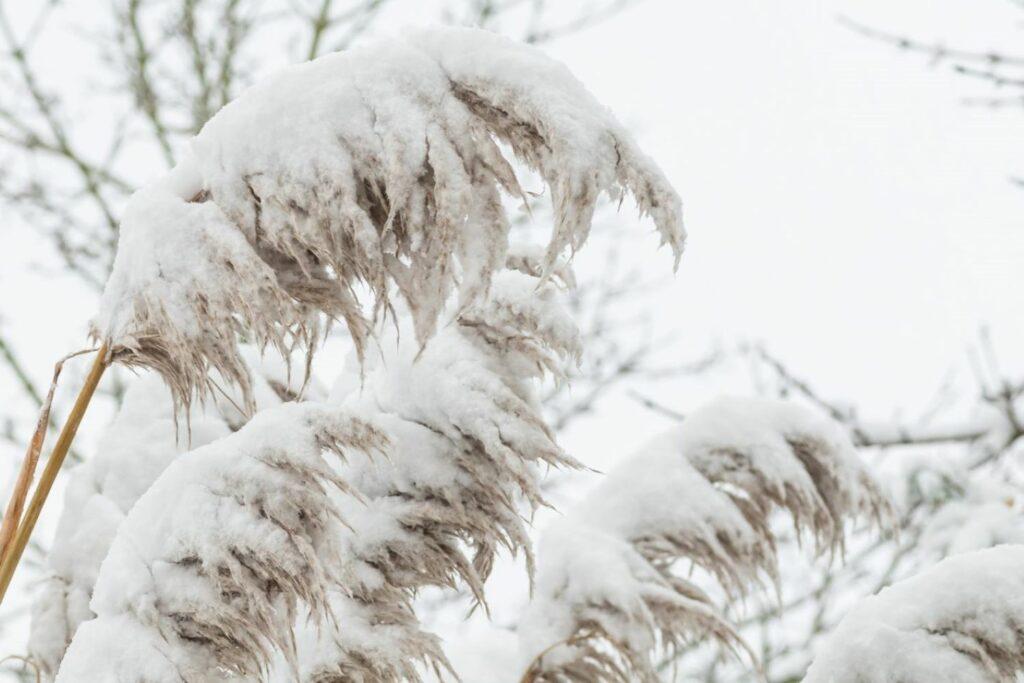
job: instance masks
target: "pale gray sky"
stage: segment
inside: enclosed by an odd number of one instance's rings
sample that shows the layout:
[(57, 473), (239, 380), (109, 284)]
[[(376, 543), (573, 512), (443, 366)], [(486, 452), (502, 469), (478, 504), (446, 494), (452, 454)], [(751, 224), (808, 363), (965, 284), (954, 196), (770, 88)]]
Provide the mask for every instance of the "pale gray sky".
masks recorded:
[[(1020, 111), (960, 106), (961, 96), (989, 92), (986, 86), (955, 77), (946, 63), (931, 67), (924, 56), (904, 54), (855, 34), (837, 23), (840, 13), (877, 27), (980, 49), (1015, 48), (1024, 14), (1009, 0), (798, 1), (720, 0), (713, 3), (648, 0), (608, 22), (548, 46), (637, 133), (646, 149), (662, 164), (684, 198), (691, 239), (678, 277), (654, 298), (665, 328), (683, 331), (680, 354), (697, 354), (713, 340), (759, 339), (831, 395), (845, 398), (880, 416), (922, 403), (952, 364), (963, 364), (966, 348), (982, 324), (989, 323), (1007, 365), (1024, 366), (1024, 316), (1019, 315), (1024, 277), (1023, 191), (1008, 182), (1010, 173), (1023, 173)], [(5, 216), (0, 272), (5, 329), (37, 330), (22, 352), (41, 382), (57, 356), (80, 345), (94, 301), (55, 271), (35, 269), (50, 249)], [(47, 53), (47, 72), (66, 88), (96, 88), (95, 76), (81, 70), (70, 45)], [(656, 420), (622, 399), (612, 407), (655, 428)], [(10, 376), (0, 373), (0, 400), (11, 400), (18, 393)], [(422, 19), (404, 3), (395, 23), (417, 23)], [(669, 268), (667, 254), (651, 259), (651, 269)], [(635, 230), (640, 255), (652, 245)], [(619, 444), (614, 436), (579, 444)], [(594, 267), (584, 253), (577, 266)], [(624, 228), (632, 228), (632, 216), (623, 215)], [(81, 112), (83, 123), (98, 112)]]
[[(1007, 368), (1024, 369), (1024, 229), (1024, 192), (1007, 181), (1011, 174), (1024, 174), (1021, 110), (996, 111), (959, 105), (961, 96), (989, 93), (988, 88), (956, 77), (945, 63), (931, 68), (924, 56), (903, 54), (850, 32), (835, 21), (840, 13), (880, 28), (979, 49), (1013, 49), (1019, 42), (1024, 13), (1007, 0), (822, 0), (717, 0), (713, 2), (648, 0), (613, 20), (549, 46), (637, 135), (675, 183), (684, 200), (691, 239), (679, 275), (653, 298), (664, 328), (682, 331), (679, 356), (696, 356), (714, 340), (760, 339), (829, 395), (848, 399), (876, 417), (919, 407), (952, 365), (964, 367), (965, 351), (981, 324), (989, 324)], [(6, 214), (0, 218), (0, 292), (4, 330), (17, 329), (23, 355), (42, 385), (56, 357), (84, 345), (85, 324), (93, 311), (93, 298), (57, 271), (36, 269), (50, 251)], [(661, 428), (661, 419), (620, 396), (607, 401), (599, 419), (582, 421), (569, 435), (566, 445), (584, 460), (601, 466), (635, 446), (636, 434)], [(73, 51), (47, 54), (47, 68), (72, 88), (95, 87), (77, 68)], [(733, 387), (679, 384), (662, 387), (658, 398), (684, 411), (704, 394)], [(0, 371), (0, 402), (21, 400), (13, 378)], [(625, 214), (623, 224), (637, 235), (637, 254), (651, 247)], [(651, 270), (671, 268), (668, 254), (650, 258)], [(406, 10), (398, 20), (415, 23), (419, 18)], [(594, 268), (584, 252), (577, 266)]]
[(850, 386), (851, 395), (893, 401), (957, 356), (982, 322), (991, 322), (997, 341), (1009, 351), (1024, 344), (1024, 273), (1023, 192), (1008, 182), (1009, 174), (1022, 172), (1021, 112), (960, 107), (959, 97), (989, 90), (955, 77), (946, 64), (930, 70), (925, 57), (905, 55), (839, 27), (835, 17), (842, 12), (875, 26), (975, 47), (1013, 47), (1024, 13), (1005, 0), (926, 2), (773, 2), (733, 0), (713, 3), (648, 2), (619, 20), (558, 44), (555, 50), (595, 92), (638, 131), (648, 150), (663, 164), (685, 199), (691, 246), (665, 309), (692, 335), (741, 333), (766, 339), (780, 353), (829, 385)]
[[(982, 324), (989, 324), (1006, 367), (1024, 368), (1024, 220), (1024, 191), (1008, 182), (1010, 174), (1024, 173), (1021, 111), (961, 106), (961, 97), (992, 92), (987, 87), (955, 76), (947, 63), (931, 67), (926, 57), (906, 54), (851, 32), (836, 21), (840, 13), (879, 28), (973, 48), (1013, 50), (1019, 42), (1024, 12), (1007, 0), (768, 2), (757, 0), (728, 0), (711, 3), (649, 1), (615, 21), (554, 45), (553, 51), (632, 127), (675, 182), (684, 199), (691, 238), (679, 275), (658, 304), (665, 317), (684, 331), (694, 353), (712, 338), (761, 340), (826, 393), (858, 404), (870, 414), (887, 417), (895, 408), (919, 408), (953, 363), (966, 369), (965, 352)], [(618, 405), (631, 425), (646, 418), (625, 400)], [(587, 445), (616, 443), (616, 437), (601, 435)]]

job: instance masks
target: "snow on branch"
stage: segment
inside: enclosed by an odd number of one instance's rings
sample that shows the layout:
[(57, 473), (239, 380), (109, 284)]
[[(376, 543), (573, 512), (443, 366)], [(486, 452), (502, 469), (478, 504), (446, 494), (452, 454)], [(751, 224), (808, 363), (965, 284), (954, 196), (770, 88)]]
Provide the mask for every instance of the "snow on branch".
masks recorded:
[(804, 679), (805, 683), (871, 683), (897, 680), (936, 683), (998, 683), (1015, 681), (1024, 666), (1024, 545), (1004, 545), (949, 557), (916, 576), (895, 584), (855, 605), (824, 643)]
[(283, 653), (293, 671), (298, 669), (292, 628), (301, 604), (325, 619), (328, 614), (328, 590), (344, 580), (337, 537), (342, 523), (327, 489), (350, 490), (331, 468), (323, 455), (380, 452), (386, 445), (386, 437), (371, 423), (325, 407), (308, 404), (287, 404), (260, 412), (242, 430), (176, 459), (139, 500), (121, 524), (97, 578), (91, 606), (98, 616), (80, 625), (57, 674), (57, 681), (168, 680), (203, 680), (215, 670), (254, 677), (266, 671), (275, 652)]
[(843, 548), (844, 522), (860, 516), (883, 528), (891, 523), (890, 505), (858, 459), (854, 447), (838, 425), (797, 406), (778, 401), (721, 398), (690, 414), (684, 422), (611, 471), (589, 496), (546, 534), (541, 543), (537, 593), (519, 629), (529, 666), (525, 681), (657, 681), (651, 658), (658, 647), (672, 652), (690, 640), (710, 635), (734, 652), (747, 647), (704, 591), (672, 570), (682, 560), (706, 570), (731, 598), (743, 596), (751, 586), (775, 583), (777, 575), (776, 538), (768, 520), (777, 508), (789, 511), (798, 531), (812, 535), (816, 553), (832, 555)]
[[(319, 314), (345, 320), (361, 354), (374, 322), (390, 309), (393, 285), (407, 304), (421, 345), (432, 335), (449, 296), (457, 284), (460, 308), (469, 307), (487, 292), (493, 272), (504, 267), (510, 226), (501, 195), (524, 196), (524, 191), (498, 143), (506, 144), (516, 159), (538, 172), (550, 191), (555, 223), (542, 260), (542, 274), (550, 274), (559, 256), (584, 244), (598, 197), (632, 195), (642, 214), (649, 214), (678, 261), (684, 239), (679, 198), (659, 170), (636, 146), (628, 134), (565, 68), (536, 50), (479, 30), (444, 28), (412, 33), (403, 41), (389, 40), (292, 67), (246, 92), (215, 115), (194, 140), (191, 157), (163, 179), (135, 195), (125, 219), (115, 267), (93, 328), (96, 336), (110, 343), (115, 359), (160, 370), (182, 403), (205, 391), (209, 366), (248, 391), (247, 377), (234, 345), (238, 334), (248, 334), (257, 344), (314, 346)], [(355, 293), (362, 287), (372, 295), (364, 302)]]

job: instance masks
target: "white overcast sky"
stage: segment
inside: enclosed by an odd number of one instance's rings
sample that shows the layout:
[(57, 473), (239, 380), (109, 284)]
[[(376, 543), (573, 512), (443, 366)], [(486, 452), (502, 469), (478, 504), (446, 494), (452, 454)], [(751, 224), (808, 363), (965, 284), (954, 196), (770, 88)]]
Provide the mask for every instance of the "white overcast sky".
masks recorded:
[[(986, 87), (957, 78), (948, 68), (855, 35), (836, 22), (840, 13), (882, 29), (979, 49), (1013, 49), (1020, 41), (1024, 12), (1007, 0), (774, 0), (648, 0), (608, 22), (548, 46), (637, 134), (646, 150), (658, 160), (683, 196), (691, 241), (678, 275), (654, 301), (665, 329), (681, 330), (680, 356), (694, 356), (715, 340), (761, 340), (828, 395), (849, 400), (877, 417), (920, 406), (953, 364), (961, 365), (980, 325), (989, 324), (1007, 369), (1024, 369), (1024, 191), (1009, 183), (1010, 174), (1024, 175), (1021, 109), (994, 110), (960, 106), (962, 96), (990, 93)], [(84, 346), (85, 324), (96, 302), (52, 269), (38, 269), (49, 250), (0, 206), (0, 290), (3, 331), (17, 330), (15, 340), (41, 385), (58, 355)], [(659, 419), (621, 397), (608, 402), (600, 419), (582, 422), (567, 443), (583, 460), (600, 465), (634, 444), (636, 432), (660, 427)], [(71, 84), (83, 84), (73, 52), (47, 54), (45, 66)], [(669, 385), (657, 397), (685, 411), (697, 397)], [(0, 402), (22, 401), (13, 378), (0, 368)], [(651, 257), (651, 270), (671, 267), (667, 253)], [(622, 222), (638, 236), (637, 250), (651, 247), (628, 217)], [(401, 22), (417, 23), (416, 11), (402, 11)], [(93, 0), (97, 11), (106, 11), (106, 1)]]
[(1021, 110), (962, 106), (964, 96), (993, 93), (988, 87), (958, 78), (946, 63), (932, 67), (926, 57), (904, 53), (851, 32), (836, 21), (841, 14), (882, 29), (971, 48), (1013, 50), (1020, 42), (1024, 11), (1009, 0), (888, 0), (661, 2), (651, 0), (612, 22), (556, 44), (552, 50), (633, 128), (682, 193), (691, 237), (687, 256), (660, 309), (696, 343), (715, 337), (760, 339), (828, 395), (844, 398), (879, 416), (921, 405), (953, 363), (964, 368), (965, 352), (983, 323), (990, 326), (1005, 369), (1024, 367), (1024, 191), (1008, 182), (1010, 174), (1024, 174)]
[[(922, 402), (952, 364), (961, 362), (980, 325), (989, 324), (1007, 366), (1024, 366), (1024, 318), (1021, 314), (1024, 255), (1024, 192), (1009, 182), (1010, 174), (1023, 173), (1020, 111), (961, 106), (962, 96), (989, 93), (987, 87), (956, 77), (949, 68), (856, 35), (836, 22), (841, 13), (876, 27), (978, 49), (1014, 49), (1024, 26), (1024, 12), (1008, 0), (829, 0), (718, 0), (714, 2), (647, 0), (609, 21), (549, 46), (637, 135), (674, 181), (684, 200), (691, 241), (678, 276), (655, 301), (665, 327), (683, 331), (682, 352), (695, 354), (713, 340), (759, 339), (826, 391), (881, 415)], [(0, 280), (5, 330), (17, 330), (22, 352), (41, 381), (57, 355), (80, 346), (94, 301), (51, 270), (36, 268), (49, 246), (33, 244), (33, 234), (5, 218)], [(81, 88), (73, 52), (47, 54), (47, 69)], [(12, 378), (0, 371), (0, 401), (18, 395)], [(422, 19), (405, 3), (397, 22), (416, 23)], [(638, 249), (649, 247), (629, 215), (622, 222), (638, 236)], [(650, 267), (668, 269), (668, 255), (657, 254)]]
[(1008, 182), (1010, 173), (1023, 173), (1021, 113), (960, 106), (963, 95), (989, 91), (952, 75), (948, 67), (929, 68), (928, 61), (867, 40), (836, 24), (840, 12), (881, 28), (978, 47), (1013, 46), (1024, 23), (1024, 13), (1005, 0), (808, 2), (750, 0), (707, 3), (650, 1), (613, 23), (558, 44), (555, 50), (595, 92), (637, 130), (647, 149), (661, 162), (683, 196), (692, 240), (665, 309), (691, 335), (738, 334), (766, 340), (777, 352), (815, 378), (855, 397), (893, 402), (918, 383), (935, 383), (943, 367), (961, 355), (981, 323), (990, 323), (998, 344), (1010, 355), (1024, 346), (1024, 268), (1023, 192)]

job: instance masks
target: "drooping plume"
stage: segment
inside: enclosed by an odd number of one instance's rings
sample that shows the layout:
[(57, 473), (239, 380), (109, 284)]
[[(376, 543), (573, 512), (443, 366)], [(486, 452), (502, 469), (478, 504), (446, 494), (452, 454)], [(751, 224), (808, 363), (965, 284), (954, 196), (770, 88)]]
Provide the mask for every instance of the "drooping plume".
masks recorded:
[[(217, 395), (215, 400), (192, 406), (185, 420), (178, 419), (170, 392), (158, 376), (151, 373), (131, 380), (117, 415), (100, 439), (96, 454), (71, 470), (64, 500), (64, 506), (47, 560), (47, 574), (34, 598), (29, 653), (47, 680), (55, 675), (65, 651), (80, 624), (95, 616), (89, 605), (99, 570), (122, 521), (139, 499), (175, 459), (192, 448), (202, 447), (233, 432), (244, 424), (246, 416), (239, 411), (239, 396)], [(297, 394), (302, 377), (288, 374), (285, 361), (268, 356), (258, 359), (252, 348), (242, 348), (253, 375), (257, 408), (270, 408)]]
[(79, 626), (56, 677), (61, 682), (129, 680), (144, 681), (206, 680), (216, 671), (255, 677), (266, 671), (274, 653), (282, 653), (294, 671), (298, 671), (293, 634), (294, 621), (303, 608), (326, 620), (329, 590), (345, 583), (338, 543), (342, 523), (327, 489), (350, 490), (328, 465), (329, 453), (342, 457), (353, 452), (382, 452), (387, 438), (371, 423), (317, 404), (288, 404), (262, 411), (238, 432), (177, 458), (145, 493), (122, 522), (99, 573), (90, 607), (97, 616)]
[(387, 460), (374, 460), (354, 454), (341, 474), (361, 495), (365, 503), (341, 496), (337, 501), (349, 528), (342, 533), (342, 552), (350, 564), (348, 592), (332, 595), (334, 611), (352, 618), (335, 629), (321, 628), (315, 646), (302, 656), (309, 681), (367, 680), (374, 681), (421, 680), (409, 668), (413, 662), (444, 664), (432, 652), (440, 646), (421, 629), (409, 606), (418, 591), (429, 586), (466, 590), (478, 605), (487, 605), (483, 589), (498, 551), (523, 555), (532, 581), (533, 554), (524, 515), (541, 503), (538, 466), (575, 467), (575, 463), (561, 451), (543, 420), (531, 383), (546, 373), (559, 373), (578, 353), (578, 332), (560, 303), (554, 286), (518, 272), (506, 271), (496, 275), (489, 297), (461, 313), (455, 324), (442, 328), (421, 352), (411, 336), (383, 340), (384, 355), (344, 401), (344, 409), (369, 416), (391, 436)]
[[(108, 674), (132, 680), (167, 680), (213, 670), (244, 676), (262, 676), (281, 652), (292, 675), (308, 680), (418, 680), (421, 671), (449, 667), (437, 639), (423, 631), (410, 604), (423, 586), (464, 587), (484, 606), (483, 586), (499, 549), (523, 554), (532, 575), (533, 559), (523, 514), (544, 502), (537, 483), (538, 465), (575, 467), (554, 441), (534, 395), (536, 378), (560, 374), (580, 353), (577, 330), (558, 303), (555, 281), (572, 282), (560, 258), (584, 245), (598, 197), (630, 194), (678, 259), (684, 242), (678, 197), (655, 166), (569, 72), (537, 51), (480, 31), (439, 28), (292, 67), (247, 92), (216, 115), (195, 139), (187, 161), (131, 199), (115, 266), (93, 329), (118, 361), (157, 369), (180, 405), (206, 393), (215, 374), (240, 388), (247, 412), (253, 407), (252, 381), (237, 348), (241, 339), (285, 353), (298, 346), (312, 353), (325, 320), (344, 320), (355, 343), (360, 388), (338, 405), (285, 406), (260, 413), (237, 433), (180, 458), (162, 474), (121, 525), (96, 584), (92, 605), (97, 617), (79, 628), (60, 670), (59, 681)], [(503, 201), (525, 196), (511, 165), (518, 161), (539, 174), (555, 208), (551, 237), (539, 253), (508, 252), (509, 223)], [(401, 338), (364, 359), (364, 345), (385, 315), (393, 315)], [(293, 638), (299, 619), (320, 627), (314, 638)], [(141, 645), (133, 652), (119, 652), (117, 637), (126, 632)], [(330, 466), (327, 451), (343, 452), (349, 464)]]
[(915, 576), (897, 583), (858, 603), (823, 643), (803, 683), (883, 683), (891, 680), (936, 683), (1013, 683), (1024, 669), (1024, 545), (1004, 545), (952, 556)]
[[(561, 375), (579, 354), (578, 332), (560, 301), (557, 285), (515, 270), (498, 273), (487, 297), (466, 308), (422, 348), (413, 339), (405, 317), (364, 369), (353, 367), (349, 382), (341, 381), (333, 403), (292, 404), (263, 410), (238, 432), (177, 459), (159, 477), (120, 526), (97, 582), (92, 603), (96, 618), (79, 626), (57, 680), (74, 681), (110, 674), (133, 680), (174, 681), (174, 672), (224, 671), (256, 676), (283, 660), (304, 681), (420, 681), (424, 672), (451, 670), (437, 638), (422, 628), (411, 606), (417, 591), (429, 586), (465, 590), (485, 605), (484, 586), (498, 551), (524, 555), (532, 576), (533, 558), (525, 515), (542, 503), (538, 466), (576, 467), (576, 463), (562, 452), (542, 418), (534, 383), (547, 374)], [(142, 644), (136, 654), (119, 652), (120, 634), (126, 632)], [(331, 450), (344, 454), (344, 460), (324, 458)]]
[(844, 522), (860, 515), (881, 526), (890, 523), (890, 506), (860, 462), (853, 447), (838, 425), (796, 406), (778, 401), (722, 398), (690, 414), (679, 427), (661, 437), (611, 471), (595, 490), (546, 533), (541, 543), (537, 593), (519, 630), (528, 664), (527, 680), (533, 682), (658, 681), (651, 657), (660, 648), (671, 651), (706, 634), (735, 652), (747, 647), (704, 591), (672, 570), (677, 561), (688, 561), (708, 572), (731, 598), (743, 596), (751, 586), (774, 582), (777, 576), (776, 541), (768, 516), (779, 507), (790, 512), (798, 531), (811, 532), (818, 554), (842, 549)]
[[(505, 143), (518, 161), (536, 170), (547, 186), (554, 208), (554, 224), (540, 270), (548, 275), (560, 254), (583, 245), (599, 195), (631, 194), (678, 259), (684, 241), (679, 198), (654, 164), (636, 146), (627, 133), (566, 69), (537, 50), (482, 31), (446, 28), (413, 33), (403, 41), (384, 41), (294, 66), (246, 92), (216, 115), (194, 140), (191, 157), (166, 178), (134, 195), (122, 226), (122, 241), (93, 331), (110, 344), (115, 359), (158, 369), (183, 403), (204, 391), (211, 366), (248, 392), (248, 378), (234, 346), (239, 335), (282, 348), (315, 345), (321, 314), (345, 321), (360, 351), (396, 286), (409, 308), (420, 344), (432, 335), (446, 300), (457, 286), (460, 307), (470, 306), (488, 290), (493, 272), (505, 265), (509, 226), (501, 194), (520, 197), (524, 191), (498, 143)], [(358, 300), (357, 289), (371, 293), (367, 301)]]

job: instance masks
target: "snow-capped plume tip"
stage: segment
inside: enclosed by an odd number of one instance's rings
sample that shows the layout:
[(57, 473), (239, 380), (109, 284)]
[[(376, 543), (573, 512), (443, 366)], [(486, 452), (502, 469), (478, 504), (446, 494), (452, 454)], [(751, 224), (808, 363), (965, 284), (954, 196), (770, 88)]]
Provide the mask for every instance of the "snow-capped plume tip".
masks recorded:
[[(80, 624), (95, 617), (89, 605), (99, 570), (122, 523), (140, 498), (181, 454), (221, 439), (242, 426), (247, 416), (240, 412), (239, 395), (226, 395), (192, 406), (182, 425), (170, 391), (156, 373), (144, 373), (130, 380), (116, 416), (98, 442), (95, 454), (70, 471), (62, 510), (47, 562), (49, 574), (34, 598), (29, 653), (46, 680), (51, 680)], [(288, 376), (286, 360), (258, 353), (253, 347), (243, 347), (243, 352), (250, 364), (258, 409), (270, 409), (295, 396), (303, 379), (297, 374)], [(307, 387), (307, 397), (318, 395), (316, 384)], [(206, 523), (204, 511), (198, 512), (197, 526)]]
[(888, 681), (927, 681), (931, 683), (1007, 683), (1018, 680), (1024, 669), (1024, 545), (1004, 545), (949, 557), (916, 576), (903, 580), (860, 602), (844, 618), (834, 632), (827, 637), (803, 683), (884, 683)]
[(141, 498), (121, 524), (98, 577), (91, 603), (97, 617), (80, 625), (57, 674), (57, 681), (131, 680), (140, 681), (204, 680), (214, 670), (257, 677), (267, 670), (274, 652), (282, 653), (293, 670), (298, 668), (292, 631), (300, 604), (322, 618), (329, 616), (328, 593), (343, 582), (343, 566), (337, 540), (341, 524), (329, 490), (350, 491), (348, 485), (334, 473), (324, 455), (379, 451), (386, 446), (386, 438), (372, 423), (312, 404), (288, 404), (262, 411), (240, 431), (177, 459)]
[(658, 681), (651, 656), (660, 648), (670, 651), (701, 636), (710, 636), (734, 652), (749, 649), (704, 591), (672, 571), (677, 561), (687, 560), (714, 577), (728, 596), (736, 597), (777, 578), (776, 539), (768, 519), (778, 507), (790, 512), (799, 531), (810, 531), (818, 554), (842, 550), (845, 521), (860, 515), (883, 527), (892, 522), (889, 504), (860, 462), (852, 444), (837, 424), (780, 400), (720, 399), (689, 414), (683, 423), (610, 472), (596, 490), (546, 533), (539, 550), (538, 591), (519, 630), (529, 665), (527, 680), (537, 683)]
[[(486, 298), (467, 306), (423, 348), (416, 343), (404, 317), (381, 343), (381, 354), (372, 356), (350, 392), (337, 386), (333, 403), (308, 402), (265, 408), (235, 433), (178, 458), (153, 472), (152, 485), (120, 522), (96, 582), (72, 575), (77, 595), (91, 596), (92, 618), (70, 632), (59, 623), (74, 605), (60, 591), (40, 612), (36, 642), (50, 673), (59, 666), (59, 681), (118, 680), (172, 681), (214, 670), (259, 677), (269, 666), (289, 680), (329, 683), (336, 681), (425, 681), (433, 670), (442, 681), (455, 678), (438, 638), (424, 629), (412, 607), (416, 594), (426, 586), (465, 590), (486, 609), (484, 586), (499, 551), (523, 555), (532, 579), (533, 559), (525, 513), (543, 504), (537, 466), (578, 467), (558, 446), (540, 411), (534, 379), (558, 373), (579, 353), (579, 335), (552, 282), (511, 269), (497, 274)], [(75, 568), (89, 575), (90, 563), (78, 561)], [(122, 648), (125, 633), (138, 647)], [(64, 644), (74, 634), (63, 663)], [(152, 454), (137, 449), (138, 460)]]
[(567, 312), (558, 304), (555, 286), (519, 272), (505, 271), (496, 276), (487, 300), (464, 310), (453, 325), (444, 326), (421, 352), (408, 334), (404, 344), (383, 340), (381, 366), (371, 369), (344, 405), (348, 411), (371, 413), (392, 437), (386, 468), (360, 455), (351, 459), (344, 476), (361, 491), (366, 504), (342, 500), (342, 513), (352, 530), (342, 535), (343, 552), (354, 564), (348, 596), (335, 596), (334, 612), (354, 618), (318, 638), (315, 655), (308, 663), (314, 680), (421, 681), (406, 668), (421, 658), (437, 670), (447, 665), (443, 656), (429, 655), (431, 641), (407, 606), (424, 586), (463, 587), (486, 610), (484, 586), (499, 551), (523, 555), (532, 580), (533, 556), (526, 520), (518, 502), (523, 500), (531, 509), (543, 504), (536, 466), (578, 467), (558, 446), (543, 419), (530, 380), (546, 372), (558, 373), (562, 362), (577, 353), (578, 333)]
[[(135, 195), (125, 216), (115, 268), (94, 324), (94, 334), (110, 343), (115, 359), (160, 370), (182, 403), (206, 391), (210, 367), (248, 391), (248, 380), (234, 344), (239, 335), (284, 349), (296, 343), (311, 350), (318, 338), (320, 313), (346, 322), (360, 352), (395, 285), (409, 306), (421, 344), (433, 333), (443, 306), (457, 284), (460, 305), (469, 306), (489, 289), (492, 273), (504, 266), (510, 226), (500, 194), (525, 195), (498, 142), (508, 145), (517, 160), (537, 171), (548, 187), (554, 208), (554, 227), (544, 253), (542, 275), (550, 276), (560, 255), (584, 245), (598, 197), (631, 194), (679, 260), (685, 238), (679, 198), (656, 166), (567, 69), (537, 50), (476, 29), (431, 29), (295, 66), (251, 89), (218, 113), (195, 138), (191, 158), (167, 177)], [(357, 286), (368, 288), (373, 301), (358, 301)], [(364, 304), (375, 312), (367, 321)]]

